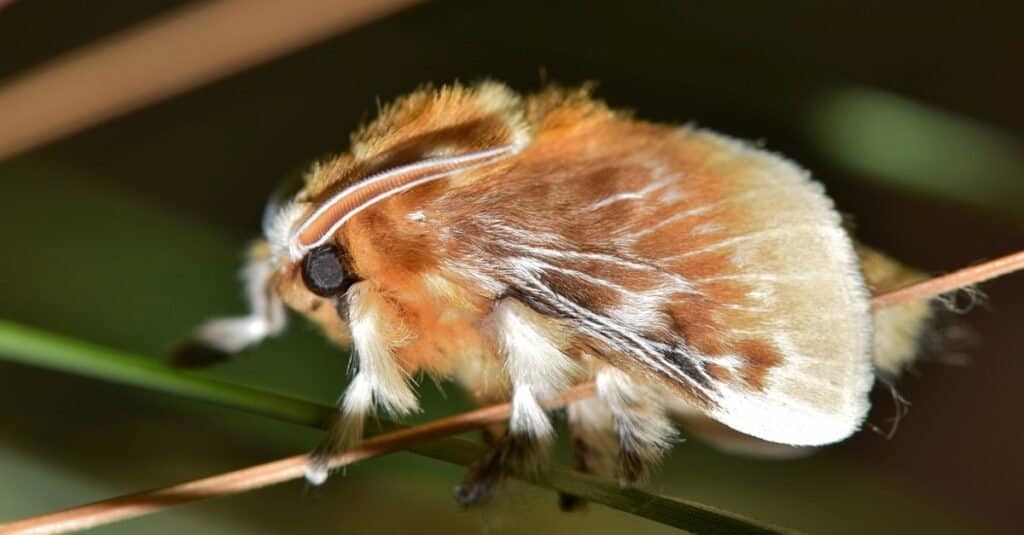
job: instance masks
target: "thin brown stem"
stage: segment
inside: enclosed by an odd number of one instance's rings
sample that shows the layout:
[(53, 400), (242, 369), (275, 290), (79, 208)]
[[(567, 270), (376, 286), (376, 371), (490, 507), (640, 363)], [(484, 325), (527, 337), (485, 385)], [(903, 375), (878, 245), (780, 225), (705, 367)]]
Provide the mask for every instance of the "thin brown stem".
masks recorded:
[[(302, 477), (309, 459), (308, 453), (159, 489), (117, 497), (57, 512), (0, 525), (0, 534), (46, 534), (76, 531), (152, 513), (175, 505), (244, 492), (284, 482)], [(455, 435), (491, 424), (504, 421), (509, 417), (510, 403), (501, 403), (370, 438), (361, 443), (358, 447), (333, 457), (330, 463), (332, 469), (407, 448), (412, 445), (443, 437)], [(586, 383), (574, 388), (548, 407), (553, 408), (594, 394), (594, 384)]]
[(1020, 270), (1024, 268), (1024, 250), (1009, 255), (910, 285), (874, 296), (872, 300), (872, 308), (877, 309), (912, 301), (928, 299)]
[(253, 2), (249, 0), (219, 0), (191, 4), (61, 57), (0, 87), (0, 116), (4, 119), (0, 132), (0, 158), (8, 157), (205, 84), (285, 54), (413, 4), (419, 0), (294, 0), (287, 2)]

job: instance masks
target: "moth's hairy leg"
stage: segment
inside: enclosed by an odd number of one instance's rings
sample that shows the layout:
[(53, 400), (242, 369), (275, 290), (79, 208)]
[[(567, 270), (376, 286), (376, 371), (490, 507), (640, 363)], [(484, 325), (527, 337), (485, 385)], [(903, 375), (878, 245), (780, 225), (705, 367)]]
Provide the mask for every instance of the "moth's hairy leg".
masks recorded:
[(326, 435), (311, 455), (310, 461), (305, 471), (305, 478), (311, 485), (319, 485), (326, 481), (329, 474), (329, 464), (331, 456), (350, 450), (362, 441), (366, 417), (373, 411), (372, 394), (369, 390), (368, 380), (360, 374), (354, 378), (342, 400), (340, 410), (329, 423)]
[(509, 433), (496, 441), (482, 460), (470, 467), (463, 482), (455, 488), (454, 497), (459, 504), (465, 506), (477, 505), (489, 502), (494, 497), (500, 484), (505, 476), (511, 473), (527, 473), (539, 469), (541, 459), (546, 458), (551, 442), (550, 440), (539, 440), (535, 437), (514, 433)]
[(189, 341), (171, 354), (169, 360), (172, 365), (183, 367), (200, 367), (220, 362), (239, 352), (283, 331), (286, 324), (286, 316), (283, 303), (273, 287), (275, 269), (267, 243), (261, 239), (249, 248), (246, 265), (241, 274), (250, 311), (247, 316), (212, 319), (200, 326)]
[(535, 312), (515, 299), (507, 298), (496, 304), (484, 323), (505, 364), (505, 371), (513, 387), (512, 404), (508, 433), (491, 450), (483, 460), (470, 469), (467, 479), (456, 490), (456, 500), (465, 505), (483, 503), (491, 498), (503, 476), (509, 472), (522, 472), (539, 468), (549, 451), (553, 436), (553, 426), (540, 403), (541, 399), (549, 399), (568, 388), (574, 375), (578, 373), (578, 365), (563, 352), (568, 335), (559, 323)]
[[(465, 506), (483, 504), (493, 498), (503, 478), (510, 473), (527, 473), (538, 470), (546, 458), (551, 446), (553, 431), (548, 417), (532, 394), (517, 388), (513, 396), (512, 414), (508, 425), (491, 426), (484, 430), (484, 438), (489, 450), (485, 457), (469, 468), (463, 482), (455, 488), (454, 495), (457, 502)], [(530, 424), (521, 423), (524, 418), (529, 418)], [(524, 416), (522, 411), (531, 411), (530, 416)], [(530, 396), (530, 401), (523, 401), (524, 396)]]
[(608, 404), (618, 440), (618, 466), (616, 471), (620, 485), (633, 486), (645, 480), (651, 467), (659, 462), (677, 436), (677, 432), (664, 407), (658, 400), (658, 393), (654, 387), (640, 383), (621, 370), (609, 367), (598, 371), (596, 381), (599, 398)]
[(306, 472), (306, 479), (313, 484), (319, 484), (327, 480), (330, 456), (349, 450), (362, 440), (365, 418), (378, 406), (392, 416), (402, 416), (418, 410), (418, 401), (405, 374), (394, 357), (393, 350), (407, 342), (409, 338), (391, 305), (365, 281), (354, 285), (347, 291), (349, 324), (353, 343), (353, 356), (358, 362), (358, 371), (346, 391), (342, 401), (340, 413), (331, 423), (325, 439), (314, 452)]
[[(615, 473), (615, 461), (618, 445), (614, 422), (608, 406), (603, 400), (595, 397), (577, 401), (568, 405), (567, 409), (569, 429), (572, 447), (572, 465), (575, 470), (605, 477), (612, 477)], [(559, 494), (559, 507), (564, 511), (579, 510), (587, 503), (575, 496), (567, 494)]]
[[(484, 351), (464, 356), (455, 373), (456, 379), (479, 406), (488, 406), (509, 401), (511, 396), (511, 386), (506, 376), (503, 364), (495, 353)], [(487, 479), (487, 470), (481, 468), (488, 464), (490, 455), (468, 469), (464, 481), (453, 489), (453, 495), (458, 503), (465, 505), (486, 501), (481, 496), (493, 494), (496, 482), (481, 483)], [(508, 434), (508, 421), (489, 425), (481, 430), (483, 441), (489, 452), (498, 451)], [(485, 472), (478, 475), (478, 471)]]
[[(505, 443), (508, 439), (508, 426), (505, 422), (485, 427), (482, 431), (483, 442), (488, 447), (488, 454), (482, 459), (467, 469), (467, 473), (462, 483), (453, 488), (453, 494), (457, 502), (461, 505), (472, 505), (486, 502), (493, 496), (500, 479), (503, 464), (510, 456), (517, 455), (513, 447)], [(478, 405), (488, 405), (501, 401), (490, 397), (477, 398)]]

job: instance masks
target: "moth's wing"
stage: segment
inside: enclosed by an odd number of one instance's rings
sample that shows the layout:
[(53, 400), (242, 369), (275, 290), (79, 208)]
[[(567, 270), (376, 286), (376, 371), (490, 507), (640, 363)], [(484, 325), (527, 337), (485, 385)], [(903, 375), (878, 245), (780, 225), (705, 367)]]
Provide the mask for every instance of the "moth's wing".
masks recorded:
[(811, 446), (795, 446), (766, 441), (737, 431), (711, 418), (701, 410), (684, 402), (670, 404), (668, 410), (673, 419), (683, 430), (688, 437), (693, 437), (717, 450), (731, 454), (763, 459), (784, 460), (800, 458), (813, 454), (818, 448)]
[[(869, 408), (868, 393), (873, 382), (869, 297), (850, 238), (842, 227), (840, 217), (818, 183), (812, 181), (808, 173), (783, 158), (734, 140), (702, 131), (683, 130), (680, 141), (682, 151), (700, 150), (715, 155), (702, 163), (699, 177), (718, 185), (713, 192), (688, 197), (702, 199), (697, 206), (678, 206), (681, 210), (706, 211), (660, 228), (650, 244), (638, 244), (641, 249), (665, 251), (667, 243), (676, 242), (679, 253), (658, 255), (656, 263), (692, 282), (698, 299), (679, 296), (680, 304), (672, 315), (683, 328), (683, 344), (694, 349), (712, 381), (710, 398), (702, 407), (708, 415), (734, 429), (765, 440), (792, 445), (819, 445), (842, 440), (859, 428)], [(696, 193), (702, 186), (692, 177), (679, 186)]]
[(830, 200), (807, 173), (780, 157), (723, 137), (701, 131), (663, 127), (615, 117), (537, 137), (486, 192), (470, 187), (450, 193), (432, 213), (443, 217), (439, 227), (455, 229), (445, 234), (446, 273), (461, 286), (477, 286), (484, 295), (510, 295), (571, 327), (580, 350), (670, 385), (707, 415), (736, 430), (769, 441), (794, 445), (818, 445), (839, 441), (858, 429), (868, 409), (867, 393), (872, 384), (870, 315), (868, 296), (851, 243)]

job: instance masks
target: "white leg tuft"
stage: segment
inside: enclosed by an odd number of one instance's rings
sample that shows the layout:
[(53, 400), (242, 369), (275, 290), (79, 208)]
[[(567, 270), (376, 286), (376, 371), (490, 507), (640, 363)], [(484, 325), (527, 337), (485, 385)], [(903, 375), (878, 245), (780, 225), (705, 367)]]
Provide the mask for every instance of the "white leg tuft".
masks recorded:
[(574, 375), (578, 372), (578, 365), (560, 349), (565, 345), (566, 334), (556, 321), (538, 314), (514, 299), (506, 299), (497, 304), (488, 321), (494, 337), (505, 360), (505, 369), (514, 387), (510, 428), (513, 433), (538, 438), (550, 438), (553, 433), (553, 428), (539, 401), (549, 400), (568, 388)]
[(517, 385), (514, 391), (510, 423), (511, 432), (520, 435), (524, 435), (542, 441), (550, 440), (554, 432), (553, 427), (545, 411), (539, 404), (530, 387), (523, 385)]
[(373, 410), (375, 405), (392, 414), (401, 415), (418, 410), (418, 401), (404, 374), (392, 354), (393, 349), (405, 343), (408, 339), (402, 328), (389, 319), (386, 302), (364, 282), (353, 285), (347, 292), (349, 303), (349, 320), (353, 343), (353, 356), (358, 359), (358, 372), (347, 388), (341, 404), (341, 414), (330, 426), (327, 437), (314, 454), (306, 471), (306, 478), (312, 484), (320, 484), (327, 478), (331, 455), (351, 449), (362, 440), (365, 419)]
[(316, 486), (322, 485), (327, 479), (329, 475), (329, 471), (328, 466), (310, 462), (306, 467), (304, 473), (304, 477), (309, 484)]
[(409, 336), (400, 325), (395, 325), (386, 316), (386, 303), (364, 283), (358, 283), (350, 288), (347, 294), (349, 302), (349, 317), (355, 355), (358, 359), (358, 374), (346, 395), (345, 408), (349, 410), (349, 397), (355, 395), (360, 396), (353, 400), (352, 410), (362, 409), (368, 412), (371, 399), (390, 414), (403, 415), (418, 410), (418, 401), (405, 374), (401, 369), (392, 354), (393, 349), (407, 343)]

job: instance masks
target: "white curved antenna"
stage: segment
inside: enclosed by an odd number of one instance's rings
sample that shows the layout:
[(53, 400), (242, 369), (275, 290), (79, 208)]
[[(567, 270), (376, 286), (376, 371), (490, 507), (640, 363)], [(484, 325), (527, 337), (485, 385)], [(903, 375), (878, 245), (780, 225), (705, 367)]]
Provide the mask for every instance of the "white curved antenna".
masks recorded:
[(346, 188), (321, 204), (292, 231), (289, 241), (289, 250), (293, 259), (301, 258), (308, 251), (325, 243), (349, 220), (360, 212), (380, 201), (423, 184), (444, 178), (456, 173), (490, 164), (518, 152), (520, 147), (515, 144), (454, 156), (436, 157), (392, 169), (373, 175)]

